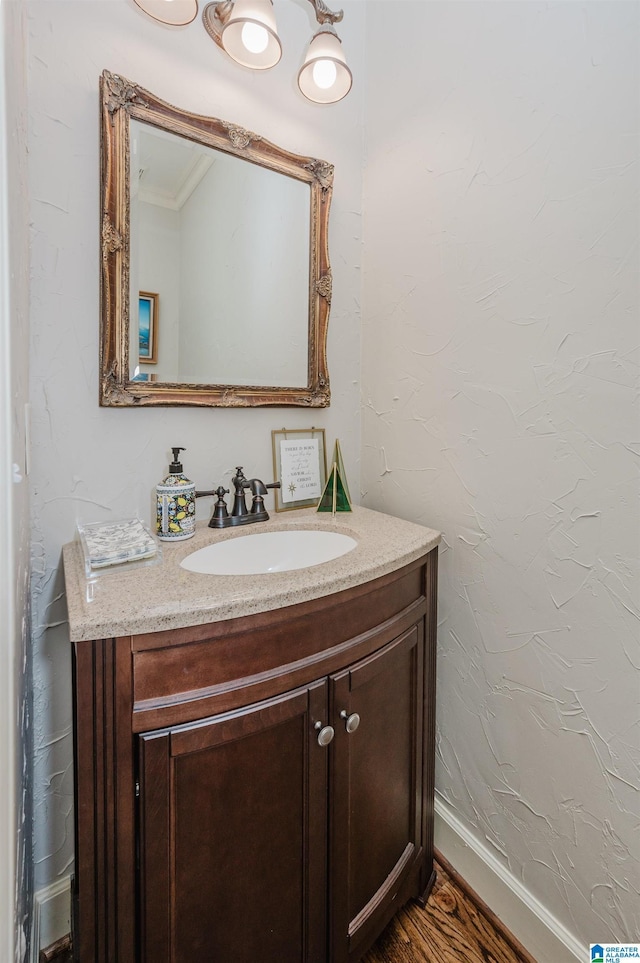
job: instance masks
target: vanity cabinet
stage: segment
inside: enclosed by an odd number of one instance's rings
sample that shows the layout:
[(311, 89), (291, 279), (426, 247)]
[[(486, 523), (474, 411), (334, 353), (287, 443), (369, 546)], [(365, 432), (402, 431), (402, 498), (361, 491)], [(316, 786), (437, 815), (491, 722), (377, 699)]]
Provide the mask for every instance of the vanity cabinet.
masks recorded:
[(252, 615), (186, 628), (74, 643), (76, 779), (76, 872), (74, 884), (74, 954), (84, 963), (357, 963), (398, 908), (409, 898), (425, 899), (433, 880), (433, 802), (437, 548), (425, 556), (375, 580), (322, 598)]
[(312, 720), (326, 717), (327, 682), (296, 690), (256, 705), (164, 731), (142, 734), (139, 740), (140, 766), (140, 891), (142, 960), (188, 961), (318, 961), (326, 959), (325, 936), (327, 747), (319, 747)]

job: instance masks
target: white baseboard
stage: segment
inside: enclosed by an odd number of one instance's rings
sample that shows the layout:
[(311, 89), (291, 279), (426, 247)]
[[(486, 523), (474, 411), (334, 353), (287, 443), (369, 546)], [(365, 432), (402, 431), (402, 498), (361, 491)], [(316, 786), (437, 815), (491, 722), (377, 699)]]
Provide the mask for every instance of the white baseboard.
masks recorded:
[(32, 940), (32, 963), (38, 963), (40, 950), (46, 948), (61, 938), (70, 933), (71, 925), (71, 896), (70, 877), (65, 877), (34, 893), (34, 906)]
[(589, 958), (588, 946), (581, 944), (499, 860), (489, 848), (475, 837), (459, 819), (445, 801), (436, 795), (435, 808), (435, 846), (536, 960), (540, 963), (585, 963)]

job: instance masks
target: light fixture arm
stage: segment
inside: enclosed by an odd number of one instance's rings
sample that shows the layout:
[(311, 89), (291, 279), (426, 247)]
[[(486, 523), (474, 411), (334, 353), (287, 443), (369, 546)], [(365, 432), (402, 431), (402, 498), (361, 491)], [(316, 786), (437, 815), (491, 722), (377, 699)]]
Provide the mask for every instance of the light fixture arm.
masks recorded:
[(202, 17), (204, 26), (208, 34), (221, 49), (224, 49), (221, 40), (221, 33), (222, 29), (228, 20), (233, 9), (233, 0), (216, 0), (210, 3), (204, 8)]
[(338, 22), (342, 21), (344, 14), (343, 10), (337, 11), (333, 11), (328, 8), (324, 0), (309, 0), (314, 9), (317, 22), (322, 25), (326, 23), (334, 24)]

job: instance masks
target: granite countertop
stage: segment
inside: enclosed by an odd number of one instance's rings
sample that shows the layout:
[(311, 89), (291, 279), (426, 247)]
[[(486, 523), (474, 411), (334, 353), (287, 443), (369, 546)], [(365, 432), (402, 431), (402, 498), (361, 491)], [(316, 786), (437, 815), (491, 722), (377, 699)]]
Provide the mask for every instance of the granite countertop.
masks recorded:
[[(236, 529), (212, 530), (205, 521), (197, 523), (195, 536), (185, 541), (162, 543), (162, 562), (121, 572), (115, 569), (88, 580), (85, 576), (83, 552), (78, 541), (64, 545), (63, 555), (71, 641), (90, 640), (193, 626), (267, 611), (329, 595), (361, 584), (389, 573), (423, 556), (440, 542), (440, 534), (434, 530), (354, 505), (353, 512), (332, 516), (309, 509), (272, 516), (269, 521)], [(348, 553), (334, 560), (307, 568), (281, 573), (235, 576), (195, 574), (180, 567), (181, 559), (210, 543), (252, 534), (288, 529), (319, 529), (344, 533), (356, 539), (358, 545)]]

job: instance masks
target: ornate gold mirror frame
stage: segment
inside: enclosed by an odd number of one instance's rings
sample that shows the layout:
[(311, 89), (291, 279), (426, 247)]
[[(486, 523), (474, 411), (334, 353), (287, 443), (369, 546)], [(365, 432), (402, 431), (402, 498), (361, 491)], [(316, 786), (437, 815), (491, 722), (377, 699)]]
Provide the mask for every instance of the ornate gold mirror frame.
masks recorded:
[[(325, 161), (295, 155), (246, 130), (221, 120), (192, 114), (173, 107), (123, 77), (104, 71), (101, 77), (101, 198), (102, 202), (101, 275), (100, 405), (121, 407), (187, 405), (237, 407), (268, 406), (327, 407), (331, 402), (326, 354), (326, 344), (332, 281), (328, 252), (328, 223), (333, 181), (333, 166)], [(310, 192), (310, 244), (308, 332), (308, 379), (305, 387), (275, 387), (229, 384), (193, 384), (130, 380), (130, 253), (131, 239), (130, 208), (130, 124), (133, 119), (309, 184)]]

